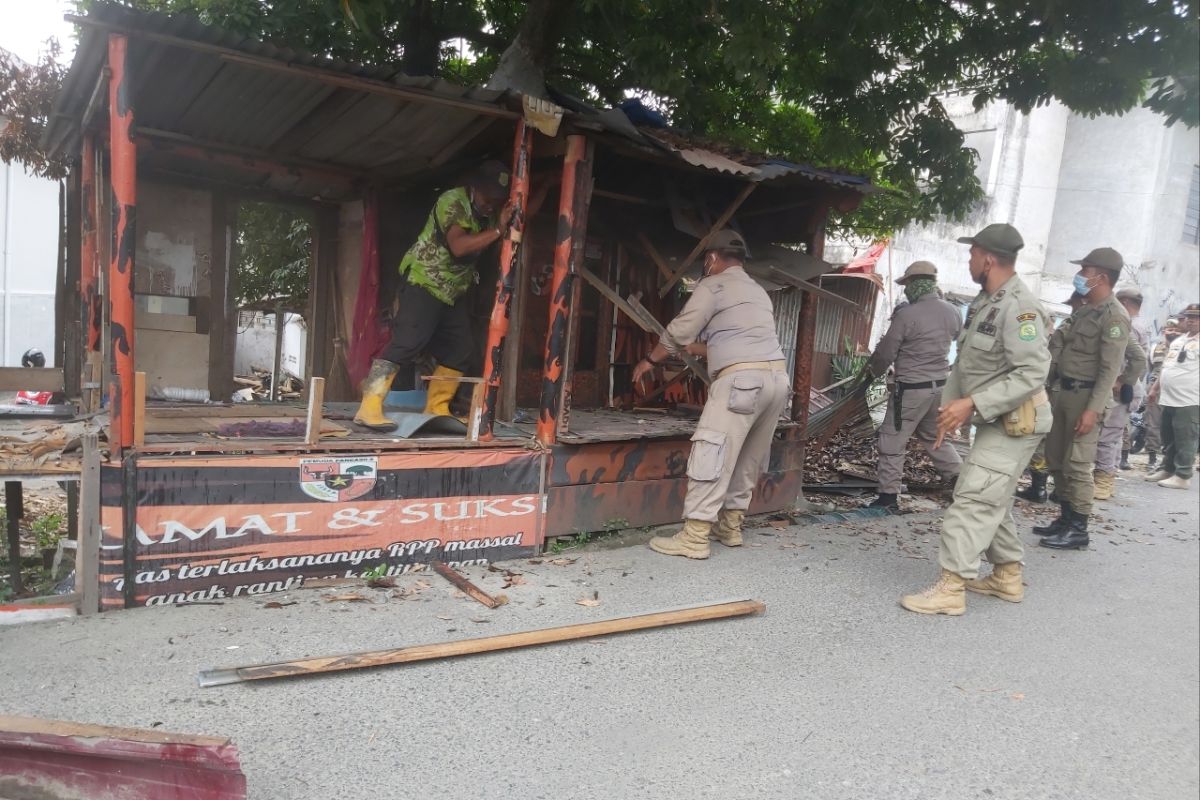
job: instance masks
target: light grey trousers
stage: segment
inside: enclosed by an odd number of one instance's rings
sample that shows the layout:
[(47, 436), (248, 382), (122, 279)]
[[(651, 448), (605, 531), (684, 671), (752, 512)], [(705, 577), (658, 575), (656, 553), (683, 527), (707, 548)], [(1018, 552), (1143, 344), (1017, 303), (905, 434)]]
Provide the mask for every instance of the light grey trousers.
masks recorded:
[(935, 449), (938, 410), (940, 405), (942, 388), (906, 390), (903, 394), (901, 403), (900, 426), (897, 430), (893, 395), (889, 400), (887, 411), (879, 431), (877, 473), (879, 493), (896, 494), (900, 492), (908, 441), (914, 434), (930, 456), (936, 469), (946, 482), (956, 481), (963, 461), (948, 440)]
[(732, 371), (726, 369), (710, 386), (707, 400), (692, 441), (687, 471), (689, 481), (684, 506), (684, 518), (715, 523), (720, 509), (745, 510), (749, 507), (753, 491), (768, 462), (773, 435), (790, 393), (790, 382), (783, 370), (755, 369)]

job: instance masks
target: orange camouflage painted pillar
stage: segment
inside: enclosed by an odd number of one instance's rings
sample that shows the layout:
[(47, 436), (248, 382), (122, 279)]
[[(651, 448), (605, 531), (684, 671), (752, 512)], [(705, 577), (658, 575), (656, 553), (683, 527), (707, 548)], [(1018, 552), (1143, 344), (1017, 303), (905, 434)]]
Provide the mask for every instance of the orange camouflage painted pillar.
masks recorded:
[(577, 195), (586, 189), (579, 179), (586, 183), (590, 176), (581, 174), (580, 165), (584, 164), (587, 147), (586, 137), (577, 134), (568, 136), (567, 151), (563, 166), (555, 244), (540, 410), (537, 428), (537, 438), (543, 445), (555, 444), (567, 369), (567, 359), (572, 356), (567, 351), (575, 274), (573, 260), (573, 250), (581, 234), (582, 220), (575, 219), (579, 210)]
[(99, 351), (102, 322), (102, 311), (99, 298), (99, 271), (98, 234), (97, 225), (99, 214), (96, 186), (96, 144), (94, 134), (88, 133), (83, 136), (80, 167), (81, 173), (81, 257), (80, 284), (83, 345), (83, 354)]
[(132, 139), (133, 115), (131, 92), (131, 78), (127, 70), (128, 39), (125, 35), (111, 34), (108, 40), (110, 144), (110, 177), (112, 228), (111, 261), (109, 267), (108, 295), (110, 307), (111, 361), (109, 392), (110, 426), (110, 444), (115, 454), (128, 448), (133, 444), (134, 402), (134, 302), (133, 285), (136, 232), (136, 185), (137, 181), (136, 146)]
[(503, 368), (503, 352), (509, 325), (517, 263), (526, 221), (525, 217), (529, 195), (530, 163), (533, 132), (521, 118), (517, 123), (514, 145), (512, 176), (509, 202), (515, 207), (510, 229), (501, 246), (496, 296), (490, 318), (483, 376), (485, 383), (484, 406), (479, 438), (485, 441), (491, 440)]

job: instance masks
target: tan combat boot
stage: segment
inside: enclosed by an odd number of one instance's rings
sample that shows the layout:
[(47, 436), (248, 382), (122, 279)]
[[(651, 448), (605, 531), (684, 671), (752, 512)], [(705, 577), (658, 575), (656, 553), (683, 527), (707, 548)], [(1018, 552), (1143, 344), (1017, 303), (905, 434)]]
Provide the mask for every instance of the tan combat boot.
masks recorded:
[(358, 424), (373, 430), (388, 432), (396, 429), (398, 425), (383, 414), (384, 400), (399, 369), (397, 364), (381, 359), (375, 359), (366, 378), (362, 382), (361, 387), (363, 395), (361, 403), (353, 421)]
[(965, 598), (965, 580), (959, 575), (943, 569), (938, 580), (931, 586), (919, 593), (903, 596), (900, 600), (901, 606), (913, 612), (927, 614), (944, 614), (954, 616), (963, 615), (966, 609)]
[(745, 512), (740, 510), (722, 509), (719, 513), (717, 525), (713, 527), (709, 535), (709, 539), (714, 539), (724, 545), (730, 547), (737, 547), (743, 545), (742, 528)]
[(714, 524), (705, 521), (689, 519), (685, 521), (683, 528), (672, 537), (654, 537), (649, 542), (649, 547), (656, 552), (668, 555), (679, 555), (694, 559), (706, 559), (710, 556), (709, 534)]
[(1017, 603), (1022, 601), (1024, 594), (1024, 588), (1022, 578), (1022, 566), (1020, 562), (1010, 562), (1010, 563), (994, 565), (992, 573), (987, 577), (967, 581), (965, 586), (967, 590), (977, 593), (996, 597), (1010, 602)]
[(1115, 483), (1113, 474), (1098, 470), (1094, 472), (1094, 484), (1095, 488), (1094, 495), (1094, 500), (1106, 500), (1112, 498), (1115, 493)]

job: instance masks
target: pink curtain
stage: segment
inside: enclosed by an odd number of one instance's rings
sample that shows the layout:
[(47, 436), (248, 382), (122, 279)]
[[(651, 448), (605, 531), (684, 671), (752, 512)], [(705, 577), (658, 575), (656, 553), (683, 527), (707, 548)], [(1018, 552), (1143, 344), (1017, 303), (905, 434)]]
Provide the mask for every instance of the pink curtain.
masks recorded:
[(366, 376), (372, 360), (386, 345), (390, 336), (389, 328), (381, 319), (379, 311), (380, 277), (379, 233), (379, 201), (375, 192), (369, 192), (364, 200), (362, 247), (362, 266), (355, 308), (353, 330), (348, 360), (348, 369), (351, 380), (357, 386)]

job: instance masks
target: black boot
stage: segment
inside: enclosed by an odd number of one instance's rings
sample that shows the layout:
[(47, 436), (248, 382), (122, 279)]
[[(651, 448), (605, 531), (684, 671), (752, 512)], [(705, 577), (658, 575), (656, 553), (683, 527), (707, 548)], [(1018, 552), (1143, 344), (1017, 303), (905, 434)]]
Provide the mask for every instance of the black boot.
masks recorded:
[(1119, 470), (1131, 470), (1132, 468), (1128, 460), (1129, 452), (1128, 450), (1122, 450), (1121, 453), (1121, 458), (1119, 466)]
[(1044, 537), (1039, 544), (1048, 548), (1064, 550), (1071, 549), (1087, 549), (1089, 545), (1088, 522), (1088, 516), (1071, 512), (1071, 519), (1068, 526), (1055, 535)]
[(1032, 502), (1043, 503), (1047, 502), (1047, 491), (1046, 487), (1048, 478), (1048, 473), (1040, 471), (1031, 470), (1031, 483), (1028, 488), (1020, 490), (1015, 493), (1016, 497)]
[(1056, 535), (1070, 527), (1072, 516), (1072, 512), (1069, 503), (1061, 502), (1060, 507), (1061, 511), (1059, 517), (1046, 526), (1035, 526), (1032, 530), (1035, 535), (1046, 537)]
[(1151, 449), (1148, 453), (1148, 466), (1152, 467), (1156, 466), (1157, 462), (1157, 452)]
[(892, 511), (899, 511), (897, 494), (893, 493), (879, 493), (876, 499), (866, 507), (882, 507)]

